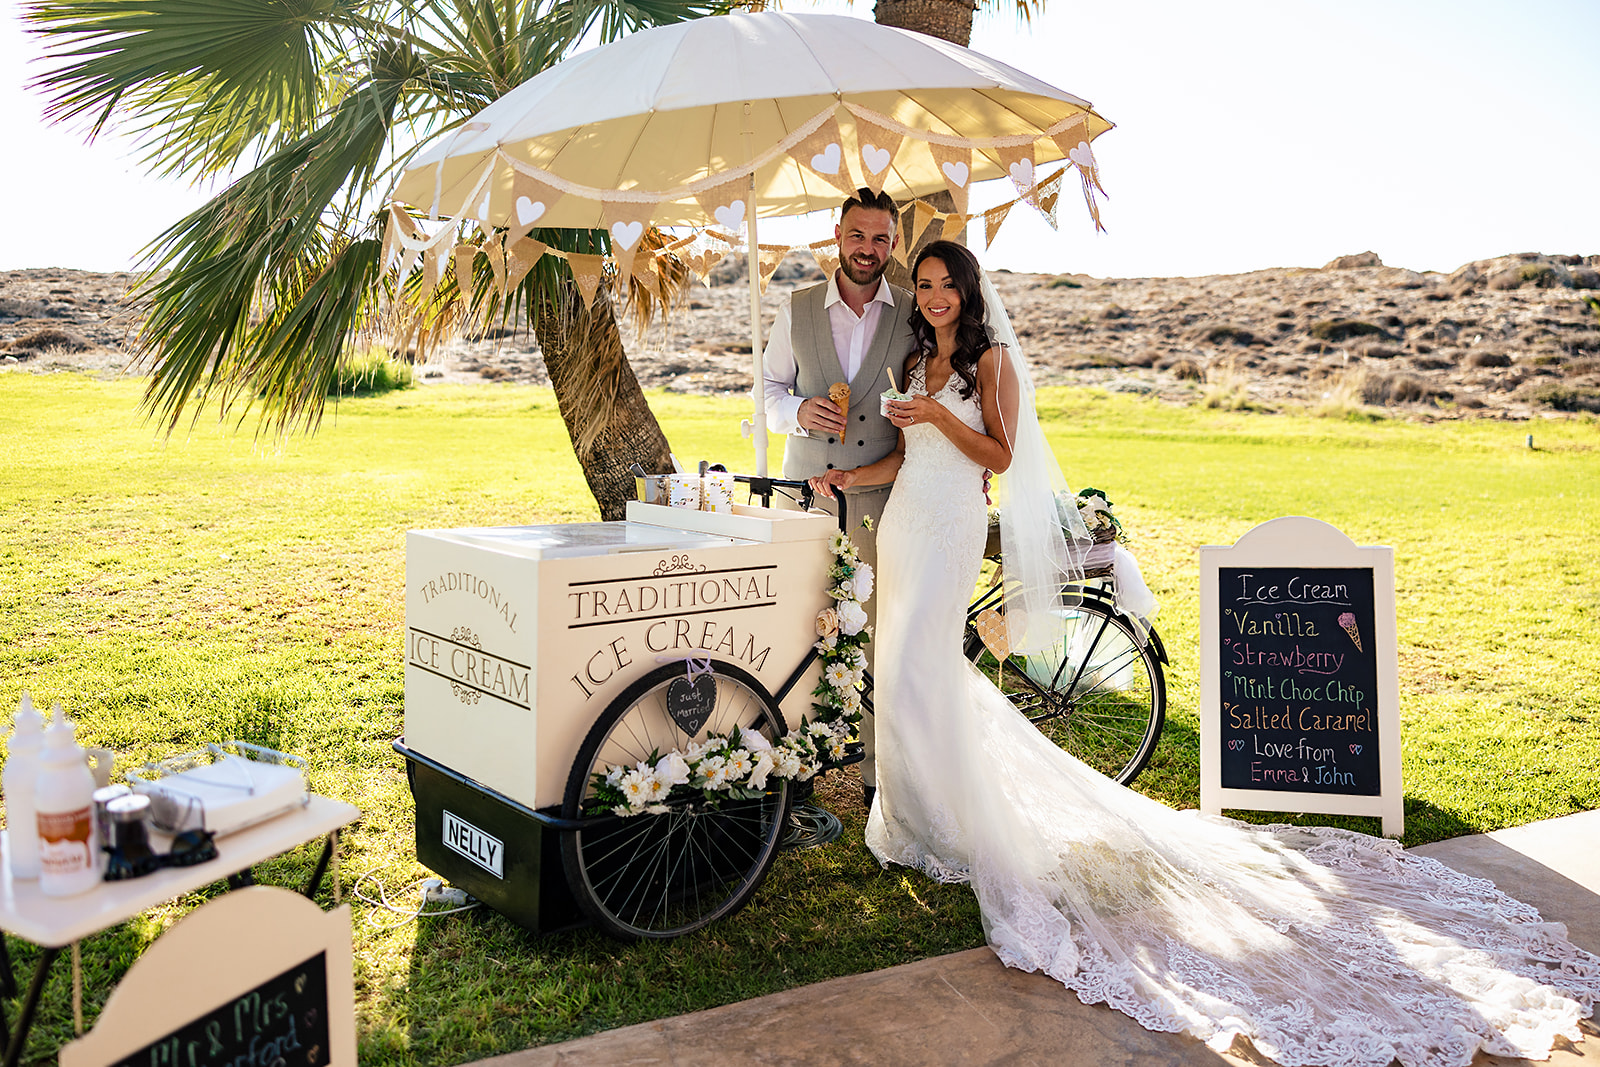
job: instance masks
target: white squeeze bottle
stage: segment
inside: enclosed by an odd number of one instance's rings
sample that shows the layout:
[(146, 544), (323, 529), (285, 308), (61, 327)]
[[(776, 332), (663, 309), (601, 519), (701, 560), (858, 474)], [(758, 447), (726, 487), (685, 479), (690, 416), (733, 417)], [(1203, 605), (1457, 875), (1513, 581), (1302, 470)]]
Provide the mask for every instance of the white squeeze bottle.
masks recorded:
[(40, 857), (40, 889), (45, 895), (60, 897), (75, 895), (99, 886), (102, 877), (95, 853), (96, 837), (93, 816), (94, 778), (88, 767), (85, 752), (75, 743), (75, 725), (65, 720), (58, 700), (54, 706), (52, 723), (45, 733), (45, 742), (35, 789), (36, 818)]
[(23, 692), (8, 748), (8, 755), (0, 781), (4, 794), (7, 818), (8, 861), (13, 879), (37, 879), (41, 871), (36, 826), (34, 797), (43, 739), (43, 719), (34, 706), (28, 693)]

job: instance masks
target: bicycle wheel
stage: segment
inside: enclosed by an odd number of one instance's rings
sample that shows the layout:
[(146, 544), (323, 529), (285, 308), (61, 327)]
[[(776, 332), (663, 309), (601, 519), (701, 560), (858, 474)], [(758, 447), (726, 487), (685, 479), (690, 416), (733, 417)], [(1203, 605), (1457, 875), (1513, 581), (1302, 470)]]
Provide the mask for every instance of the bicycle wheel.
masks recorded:
[[(671, 803), (668, 813), (602, 818), (594, 826), (562, 833), (563, 866), (573, 895), (593, 923), (612, 936), (627, 940), (678, 937), (736, 912), (756, 891), (770, 866), (784, 831), (789, 782), (771, 779), (766, 794), (751, 800), (726, 800), (714, 808), (701, 801)], [(683, 748), (697, 738), (686, 735), (666, 712), (666, 688), (685, 673), (682, 665), (666, 665), (640, 678), (603, 711), (580, 747), (567, 784), (562, 810), (563, 818), (579, 818), (594, 775), (616, 765), (631, 767), (652, 755)], [(729, 663), (715, 663), (716, 699), (713, 712), (695, 737), (727, 733), (736, 726), (757, 730), (772, 742), (787, 732), (780, 711), (757, 679)]]
[(1042, 653), (1009, 655), (1002, 673), (969, 620), (965, 653), (1042, 732), (1068, 753), (1123, 785), (1132, 782), (1150, 760), (1165, 721), (1165, 680), (1152, 635), (1143, 635), (1108, 602), (1086, 595), (1080, 604), (1066, 611), (1066, 630), (1060, 647)]

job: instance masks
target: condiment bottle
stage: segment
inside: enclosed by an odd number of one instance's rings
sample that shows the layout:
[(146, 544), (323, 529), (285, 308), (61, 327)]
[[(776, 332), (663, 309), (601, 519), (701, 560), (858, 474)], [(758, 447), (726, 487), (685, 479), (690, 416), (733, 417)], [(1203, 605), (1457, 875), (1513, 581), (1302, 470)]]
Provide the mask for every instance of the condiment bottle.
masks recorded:
[(8, 754), (0, 784), (4, 791), (7, 819), (8, 862), (13, 879), (37, 879), (40, 874), (39, 848), (36, 827), (34, 796), (43, 740), (43, 719), (34, 706), (28, 693), (23, 692), (8, 748)]
[(98, 886), (102, 878), (95, 852), (96, 838), (93, 813), (94, 778), (88, 767), (86, 755), (75, 741), (75, 725), (65, 720), (59, 701), (54, 704), (52, 725), (45, 731), (45, 742), (34, 794), (40, 858), (40, 889), (45, 896), (73, 896)]

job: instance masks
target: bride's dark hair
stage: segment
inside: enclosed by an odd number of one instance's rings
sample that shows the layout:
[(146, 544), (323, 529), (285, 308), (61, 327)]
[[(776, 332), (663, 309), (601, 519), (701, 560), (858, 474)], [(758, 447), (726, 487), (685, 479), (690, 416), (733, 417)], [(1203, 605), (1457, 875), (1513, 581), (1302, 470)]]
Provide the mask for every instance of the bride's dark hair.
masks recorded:
[[(927, 259), (937, 259), (942, 262), (955, 286), (961, 305), (956, 331), (956, 346), (951, 358), (952, 370), (961, 380), (960, 395), (964, 398), (972, 397), (977, 387), (976, 370), (979, 359), (993, 344), (987, 324), (986, 305), (981, 291), (980, 266), (970, 249), (951, 241), (939, 240), (928, 244), (917, 255), (912, 268), (913, 287), (915, 288), (918, 270)], [(936, 352), (936, 340), (933, 328), (922, 315), (919, 308), (914, 307), (909, 320), (919, 352)]]

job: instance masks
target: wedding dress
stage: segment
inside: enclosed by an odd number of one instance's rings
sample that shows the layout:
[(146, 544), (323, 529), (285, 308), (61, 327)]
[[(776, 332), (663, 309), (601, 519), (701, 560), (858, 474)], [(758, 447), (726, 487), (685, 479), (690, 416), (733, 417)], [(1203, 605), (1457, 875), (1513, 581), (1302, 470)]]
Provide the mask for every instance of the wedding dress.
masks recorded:
[[(981, 561), (986, 524), (982, 471), (931, 425), (905, 428), (906, 455), (879, 527), (876, 711), (878, 787), (866, 841), (880, 861), (914, 867), (943, 882), (969, 882), (978, 897), (988, 942), (1007, 966), (1049, 974), (1089, 1003), (1107, 1003), (1153, 1031), (1186, 1032), (1222, 1050), (1241, 1034), (1281, 1065), (1452, 1067), (1469, 1064), (1478, 1048), (1498, 1055), (1546, 1058), (1558, 1036), (1581, 1040), (1578, 1023), (1600, 999), (1600, 959), (1567, 942), (1564, 928), (1482, 882), (1386, 841), (1332, 828), (1251, 825), (1169, 808), (1111, 782), (1053, 745), (962, 657), (963, 617)], [(954, 375), (933, 397), (976, 430), (984, 427), (978, 400), (960, 398)], [(926, 395), (924, 367), (912, 373), (912, 390)]]

